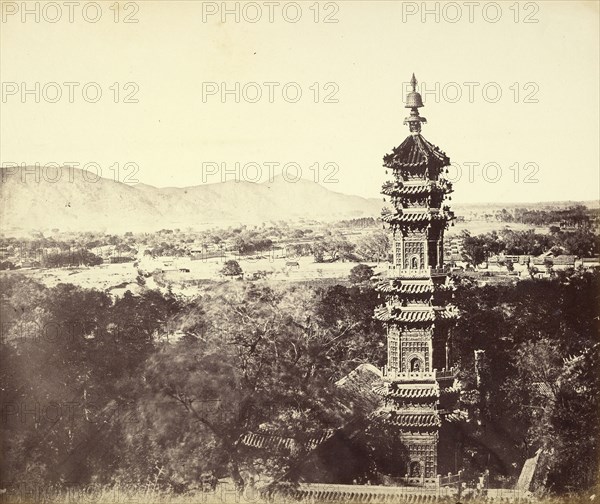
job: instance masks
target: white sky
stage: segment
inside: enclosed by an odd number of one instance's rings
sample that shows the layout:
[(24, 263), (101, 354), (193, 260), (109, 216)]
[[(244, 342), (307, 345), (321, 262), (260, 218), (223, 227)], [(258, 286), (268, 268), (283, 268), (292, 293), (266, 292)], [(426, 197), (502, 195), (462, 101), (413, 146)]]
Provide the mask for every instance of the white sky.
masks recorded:
[[(409, 134), (403, 125), (405, 85), (414, 71), (420, 83), (438, 91), (423, 95), (427, 104), (420, 112), (429, 120), (422, 133), (460, 165), (462, 176), (455, 184), (454, 202), (503, 202), (599, 199), (599, 2), (483, 2), (471, 7), (465, 2), (343, 1), (317, 4), (321, 22), (314, 23), (315, 2), (300, 2), (302, 18), (294, 24), (283, 19), (282, 7), (290, 20), (297, 12), (291, 2), (279, 2), (270, 24), (268, 1), (248, 7), (228, 1), (228, 8), (241, 10), (239, 24), (230, 13), (222, 23), (219, 12), (203, 23), (203, 9), (222, 9), (222, 2), (137, 1), (136, 24), (121, 22), (135, 7), (121, 2), (120, 22), (114, 23), (113, 1), (100, 3), (102, 18), (96, 23), (86, 22), (81, 11), (88, 1), (74, 7), (73, 22), (69, 22), (69, 5), (56, 1), (63, 18), (50, 24), (58, 9), (39, 4), (40, 22), (31, 14), (22, 19), (22, 2), (2, 2), (0, 73), (3, 89), (0, 117), (0, 159), (2, 163), (97, 162), (106, 178), (115, 178), (114, 162), (138, 164), (137, 180), (157, 186), (185, 186), (222, 180), (219, 174), (203, 176), (203, 162), (225, 163), (233, 171), (236, 163), (297, 162), (305, 178), (315, 177), (314, 162), (320, 163), (320, 182), (324, 182), (323, 164), (330, 162), (338, 165), (337, 182), (323, 185), (337, 191), (376, 198), (386, 177), (380, 159)], [(202, 98), (203, 83), (259, 83), (264, 95), (258, 103), (236, 102), (231, 94), (223, 104), (219, 94)], [(22, 83), (32, 90), (38, 81), (41, 89), (49, 82), (61, 83), (62, 97), (57, 103), (35, 102), (35, 94), (21, 97)], [(471, 181), (467, 162), (497, 163), (501, 170), (497, 183), (484, 180), (481, 167), (475, 167)], [(82, 85), (96, 81), (104, 94), (97, 103), (86, 103), (81, 94)], [(291, 104), (282, 97), (282, 85), (291, 82), (302, 88), (302, 99)], [(126, 82), (136, 82), (138, 103), (123, 103)], [(487, 82), (490, 100), (498, 87), (503, 93), (497, 104), (483, 98), (482, 88)], [(338, 103), (323, 103), (323, 97), (333, 89), (327, 82), (336, 83)], [(72, 104), (64, 82), (79, 82)], [(120, 103), (113, 103), (112, 84), (121, 83)], [(264, 82), (278, 82), (272, 104)], [(422, 20), (423, 7), (441, 13), (438, 21), (432, 12)], [(319, 103), (313, 102), (315, 81), (320, 85)], [(466, 82), (476, 82), (472, 104)], [(250, 23), (257, 7), (262, 11), (261, 21)], [(524, 164), (530, 162), (540, 167), (535, 174)], [(52, 99), (56, 90), (46, 85), (47, 98)], [(97, 15), (93, 6), (85, 11), (90, 19)], [(455, 101), (456, 86), (458, 82), (463, 97)], [(323, 17), (329, 14), (337, 23), (323, 23)], [(524, 184), (526, 174), (538, 182)], [(488, 180), (498, 175), (490, 166)], [(520, 90), (515, 104), (515, 82)], [(524, 23), (526, 16), (538, 23)], [(538, 103), (526, 103), (527, 95)], [(246, 88), (251, 99), (255, 89)]]

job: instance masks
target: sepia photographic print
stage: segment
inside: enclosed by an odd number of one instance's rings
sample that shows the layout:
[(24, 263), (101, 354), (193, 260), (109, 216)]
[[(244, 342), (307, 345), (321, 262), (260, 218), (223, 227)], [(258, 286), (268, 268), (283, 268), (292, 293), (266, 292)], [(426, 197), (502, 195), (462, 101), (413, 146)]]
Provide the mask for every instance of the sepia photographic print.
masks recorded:
[(600, 2), (571, 0), (447, 1), (320, 0), (216, 1), (184, 0), (0, 1), (0, 504), (147, 504), (518, 503), (580, 504), (600, 501), (600, 130)]

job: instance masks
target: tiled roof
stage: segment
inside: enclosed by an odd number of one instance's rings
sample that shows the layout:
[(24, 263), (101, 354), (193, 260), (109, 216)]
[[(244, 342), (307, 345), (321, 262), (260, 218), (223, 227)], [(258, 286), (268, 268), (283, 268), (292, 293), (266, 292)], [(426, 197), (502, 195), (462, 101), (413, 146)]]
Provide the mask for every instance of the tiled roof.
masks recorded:
[(435, 321), (435, 316), (432, 309), (418, 310), (420, 311), (414, 310), (407, 311), (395, 310), (392, 314), (387, 307), (380, 307), (375, 310), (375, 318), (382, 321), (412, 322), (431, 322)]
[(425, 283), (415, 283), (410, 280), (395, 278), (391, 279), (387, 278), (379, 281), (375, 284), (375, 288), (379, 291), (385, 293), (419, 294), (426, 293), (432, 293), (436, 291), (445, 291), (453, 289), (451, 285), (442, 283), (434, 283), (430, 281)]
[(554, 265), (573, 265), (575, 262), (576, 256), (574, 255), (561, 255), (554, 257), (553, 262)]
[(437, 166), (447, 166), (451, 162), (444, 152), (429, 142), (419, 134), (408, 136), (401, 145), (393, 149), (393, 152), (384, 157), (384, 165), (388, 167), (414, 167), (425, 166), (429, 164)]
[(293, 439), (265, 433), (248, 433), (242, 437), (242, 443), (247, 446), (258, 448), (278, 448), (283, 447), (291, 449), (294, 443)]
[(375, 309), (374, 317), (382, 322), (433, 322), (437, 320), (447, 320), (457, 318), (458, 314), (455, 308), (449, 305), (440, 310), (433, 307), (428, 307), (421, 309), (403, 309), (403, 307), (395, 307), (390, 311), (387, 306), (381, 306)]
[(424, 223), (435, 221), (445, 221), (450, 219), (451, 215), (445, 212), (441, 213), (422, 212), (414, 213), (405, 213), (389, 212), (382, 212), (382, 221), (393, 224), (406, 223), (417, 223), (421, 222)]
[(433, 398), (439, 396), (439, 388), (436, 386), (413, 388), (399, 388), (391, 389), (384, 385), (374, 387), (373, 392), (383, 396), (388, 396), (407, 399), (420, 398)]
[(382, 193), (390, 196), (395, 195), (408, 195), (427, 194), (432, 192), (432, 187), (426, 183), (425, 185), (405, 186), (386, 186), (382, 188)]
[[(292, 449), (297, 445), (297, 441), (293, 438), (288, 437), (284, 437), (266, 432), (258, 433), (253, 433), (252, 432), (244, 435), (241, 442), (246, 446), (271, 450), (281, 448)], [(333, 435), (335, 431), (332, 429), (328, 429), (318, 435), (311, 438), (308, 441), (305, 445), (305, 448), (312, 449), (314, 448)]]
[(540, 265), (548, 263), (554, 265), (574, 265), (576, 260), (576, 255), (559, 255), (554, 257), (544, 254), (540, 256), (534, 257), (532, 261), (534, 265)]
[(290, 494), (297, 500), (307, 500), (311, 502), (336, 502), (349, 503), (353, 502), (368, 503), (396, 503), (400, 504), (415, 503), (455, 502), (450, 498), (454, 489), (449, 486), (440, 487), (430, 486), (395, 486), (363, 485), (304, 483), (299, 483)]
[(582, 263), (586, 264), (599, 263), (600, 263), (600, 258), (596, 257), (593, 257), (589, 258), (582, 258)]
[(554, 396), (552, 391), (548, 384), (547, 384), (543, 382), (534, 382), (532, 385), (534, 389), (537, 392), (543, 396), (552, 398)]
[(426, 321), (435, 321), (435, 315), (433, 311), (401, 311), (393, 314), (392, 318), (399, 321), (417, 322)]
[(424, 413), (420, 412), (416, 413), (399, 412), (386, 410), (380, 410), (376, 416), (386, 423), (397, 426), (406, 427), (439, 427), (441, 423), (439, 416), (435, 411)]
[(445, 181), (439, 181), (437, 182), (427, 181), (417, 185), (405, 185), (400, 182), (392, 183), (394, 182), (388, 182), (383, 185), (381, 193), (390, 196), (400, 196), (421, 195), (425, 195), (433, 193), (442, 193), (447, 194), (452, 192), (452, 183)]
[(421, 284), (408, 283), (397, 281), (382, 280), (376, 284), (375, 288), (380, 291), (388, 293), (392, 292), (412, 294), (433, 293), (435, 288), (432, 282)]
[(452, 385), (454, 386), (442, 388), (440, 391), (440, 394), (452, 394), (459, 393), (461, 389), (460, 388), (458, 385)]
[[(340, 408), (351, 408), (357, 411), (361, 409), (366, 413), (370, 413), (381, 405), (382, 401), (381, 396), (375, 393), (373, 389), (378, 385), (382, 377), (382, 371), (370, 364), (361, 364), (351, 372), (335, 383), (341, 391), (339, 402)], [(294, 449), (300, 442), (293, 438), (280, 436), (267, 431), (246, 433), (242, 438), (242, 444), (251, 447), (271, 450), (281, 448)], [(302, 442), (305, 449), (314, 449), (334, 434), (337, 428), (330, 428), (323, 431)]]
[(381, 399), (373, 390), (374, 385), (380, 383), (382, 378), (382, 374), (381, 370), (370, 364), (361, 364), (351, 372), (335, 383), (346, 394), (344, 398), (353, 404), (345, 404), (345, 406), (356, 408), (357, 405), (364, 411), (369, 412), (375, 409), (380, 405)]
[(467, 421), (468, 417), (468, 415), (466, 411), (460, 410), (455, 410), (448, 413), (444, 416), (444, 418), (447, 422), (456, 423)]

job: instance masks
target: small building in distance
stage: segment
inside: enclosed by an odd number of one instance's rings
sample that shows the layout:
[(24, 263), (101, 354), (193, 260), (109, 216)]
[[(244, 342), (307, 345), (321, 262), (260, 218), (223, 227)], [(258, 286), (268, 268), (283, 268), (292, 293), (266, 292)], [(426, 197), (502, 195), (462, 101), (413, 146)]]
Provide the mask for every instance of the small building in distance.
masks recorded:
[(580, 267), (585, 270), (596, 269), (600, 269), (600, 257), (587, 257), (576, 260), (576, 267)]
[(117, 264), (121, 263), (134, 262), (136, 258), (129, 256), (110, 256), (109, 261), (112, 264)]
[(576, 262), (576, 255), (559, 255), (551, 259), (552, 268), (554, 271), (558, 271), (570, 269), (574, 269)]

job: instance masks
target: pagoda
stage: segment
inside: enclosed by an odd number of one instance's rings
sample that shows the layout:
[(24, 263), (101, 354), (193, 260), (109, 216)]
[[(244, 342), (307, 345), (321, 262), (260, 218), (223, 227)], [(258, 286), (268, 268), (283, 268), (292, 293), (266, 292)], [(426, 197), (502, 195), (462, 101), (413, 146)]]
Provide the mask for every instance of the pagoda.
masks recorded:
[(453, 286), (443, 262), (443, 233), (455, 216), (443, 203), (453, 186), (442, 176), (451, 162), (444, 152), (426, 140), (421, 134), (421, 127), (427, 120), (418, 113), (423, 105), (421, 96), (416, 90), (417, 82), (413, 73), (411, 82), (412, 90), (407, 97), (406, 107), (411, 111), (403, 123), (409, 127), (410, 134), (401, 144), (384, 157), (384, 166), (393, 172), (393, 180), (383, 184), (382, 194), (390, 198), (393, 209), (383, 211), (382, 218), (392, 232), (393, 262), (375, 285), (386, 302), (375, 310), (375, 317), (387, 326), (387, 364), (383, 369), (383, 383), (374, 390), (382, 396), (382, 407), (375, 412), (375, 417), (386, 426), (386, 431), (398, 436), (405, 450), (406, 467), (400, 470), (406, 484), (435, 484), (437, 480), (440, 431), (447, 416), (451, 416), (458, 397), (457, 370), (450, 364), (450, 345), (453, 323), (457, 316), (457, 309), (451, 305)]

